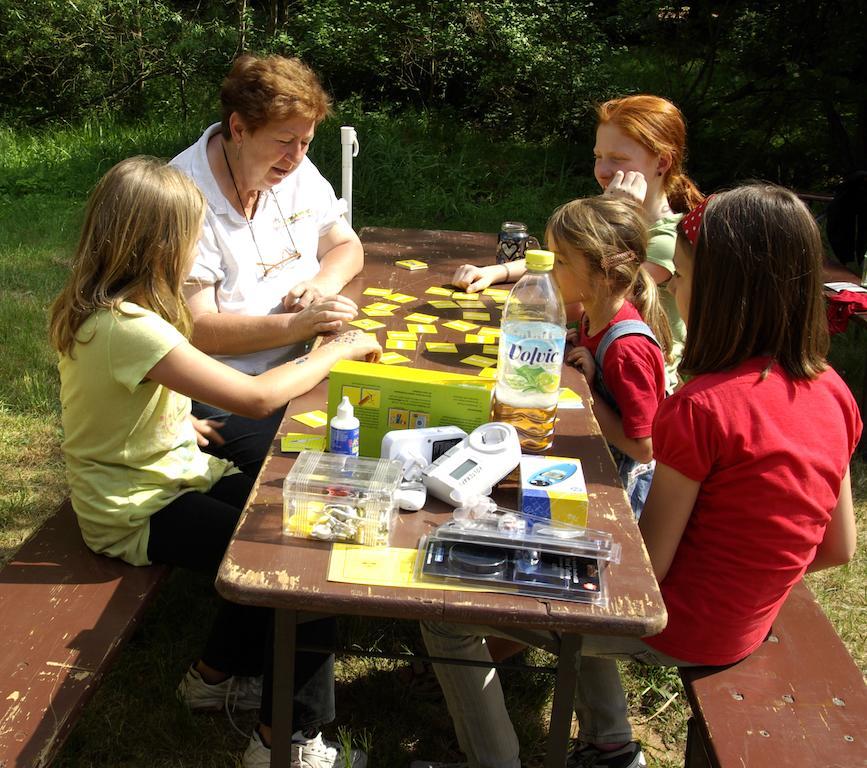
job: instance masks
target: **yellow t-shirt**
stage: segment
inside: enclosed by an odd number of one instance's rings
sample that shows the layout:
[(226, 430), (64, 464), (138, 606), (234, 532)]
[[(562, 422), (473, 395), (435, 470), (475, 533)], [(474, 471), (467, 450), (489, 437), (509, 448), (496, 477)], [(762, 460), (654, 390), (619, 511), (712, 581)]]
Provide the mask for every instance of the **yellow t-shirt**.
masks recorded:
[(230, 462), (202, 453), (197, 444), (195, 432), (189, 418), (191, 399), (145, 378), (152, 367), (177, 345), (186, 341), (181, 333), (158, 315), (133, 303), (124, 302), (117, 313), (104, 309), (91, 316), (80, 329), (72, 356), (61, 355), (59, 363), (64, 441), (62, 445), (71, 493), (71, 498), (85, 542), (93, 550), (138, 565), (148, 564), (149, 517), (187, 491), (207, 492), (222, 476), (237, 471)]

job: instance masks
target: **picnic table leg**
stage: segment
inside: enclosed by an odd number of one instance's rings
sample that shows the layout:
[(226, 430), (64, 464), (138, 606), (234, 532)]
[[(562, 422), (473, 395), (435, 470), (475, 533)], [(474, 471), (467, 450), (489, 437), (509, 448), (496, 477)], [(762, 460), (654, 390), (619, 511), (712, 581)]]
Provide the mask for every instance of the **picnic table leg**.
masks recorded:
[(291, 759), (291, 752), (294, 680), (294, 666), (296, 639), (297, 611), (277, 608), (275, 612), (273, 689), (272, 739), (271, 766), (289, 766)]
[(545, 768), (563, 768), (567, 757), (577, 678), (577, 667), (582, 645), (582, 635), (562, 634), (561, 641), (547, 747), (545, 762)]

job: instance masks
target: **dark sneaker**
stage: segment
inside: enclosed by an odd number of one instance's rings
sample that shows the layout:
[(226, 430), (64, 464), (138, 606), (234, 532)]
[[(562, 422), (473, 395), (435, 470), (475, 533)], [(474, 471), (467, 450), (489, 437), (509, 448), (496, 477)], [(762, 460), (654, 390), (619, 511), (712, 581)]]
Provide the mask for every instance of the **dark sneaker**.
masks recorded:
[(580, 744), (566, 761), (566, 768), (646, 768), (646, 762), (639, 743), (631, 742), (623, 747), (612, 751), (603, 751), (590, 744)]

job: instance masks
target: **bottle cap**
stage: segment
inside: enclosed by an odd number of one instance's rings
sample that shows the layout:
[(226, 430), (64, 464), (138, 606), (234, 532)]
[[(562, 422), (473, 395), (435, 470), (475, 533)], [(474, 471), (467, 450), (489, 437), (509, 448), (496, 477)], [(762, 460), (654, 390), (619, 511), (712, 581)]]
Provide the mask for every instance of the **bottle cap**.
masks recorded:
[(352, 418), (354, 415), (354, 409), (348, 397), (344, 395), (337, 409), (337, 416), (341, 419)]
[(547, 250), (535, 249), (528, 249), (525, 254), (527, 268), (536, 271), (549, 271), (553, 268), (555, 257), (553, 252)]

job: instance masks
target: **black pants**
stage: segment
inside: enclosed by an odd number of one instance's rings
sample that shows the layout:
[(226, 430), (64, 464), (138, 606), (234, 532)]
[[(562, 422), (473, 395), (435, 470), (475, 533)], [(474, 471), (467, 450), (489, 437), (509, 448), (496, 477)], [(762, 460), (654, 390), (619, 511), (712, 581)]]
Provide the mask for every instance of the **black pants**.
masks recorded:
[[(151, 561), (192, 569), (215, 576), (252, 486), (252, 479), (243, 473), (222, 478), (207, 495), (189, 491), (151, 517), (148, 556)], [(247, 676), (264, 675), (263, 696), (259, 721), (270, 726), (273, 684), (273, 611), (267, 608), (232, 603), (218, 596), (218, 612), (201, 657), (205, 664), (227, 674)], [(326, 654), (298, 652), (295, 657), (295, 683), (293, 731), (320, 726), (334, 719), (334, 656)], [(336, 631), (334, 618), (327, 618), (298, 625), (298, 644), (334, 647)]]
[(219, 431), (225, 442), (222, 446), (212, 443), (203, 449), (208, 453), (231, 461), (245, 474), (255, 479), (282, 420), (283, 410), (279, 409), (264, 419), (253, 419), (233, 414), (210, 405), (193, 401), (192, 414), (198, 419), (212, 419), (224, 423)]

